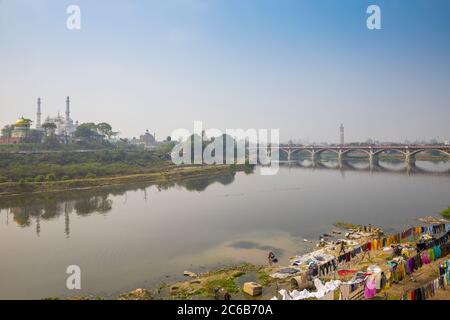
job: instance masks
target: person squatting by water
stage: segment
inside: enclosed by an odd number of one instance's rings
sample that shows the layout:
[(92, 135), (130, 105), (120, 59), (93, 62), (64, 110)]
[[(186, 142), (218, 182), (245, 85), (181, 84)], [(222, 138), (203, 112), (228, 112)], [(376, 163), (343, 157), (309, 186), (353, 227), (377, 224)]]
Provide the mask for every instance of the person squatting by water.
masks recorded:
[(268, 256), (268, 261), (270, 266), (272, 266), (274, 264), (278, 263), (278, 259), (276, 259), (275, 254), (271, 251), (269, 251)]

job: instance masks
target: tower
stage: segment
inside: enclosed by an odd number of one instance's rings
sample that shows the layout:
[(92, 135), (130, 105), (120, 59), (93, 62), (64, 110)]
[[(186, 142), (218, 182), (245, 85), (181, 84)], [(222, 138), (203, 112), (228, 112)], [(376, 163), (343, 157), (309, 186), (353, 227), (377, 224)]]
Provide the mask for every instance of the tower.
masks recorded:
[(66, 100), (66, 114), (65, 112), (66, 119), (65, 119), (67, 124), (68, 123), (70, 119), (70, 97), (68, 96)]
[(345, 129), (343, 124), (341, 124), (340, 129), (340, 145), (344, 145), (345, 143), (345, 131), (344, 131)]
[(40, 96), (37, 100), (37, 112), (36, 125), (36, 129), (40, 129), (41, 127), (41, 100)]

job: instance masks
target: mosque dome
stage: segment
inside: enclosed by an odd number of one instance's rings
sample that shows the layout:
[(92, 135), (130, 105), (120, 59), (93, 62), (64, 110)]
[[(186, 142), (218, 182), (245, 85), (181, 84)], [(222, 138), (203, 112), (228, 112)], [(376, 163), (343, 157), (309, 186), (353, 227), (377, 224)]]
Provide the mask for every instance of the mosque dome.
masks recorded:
[(31, 125), (32, 121), (30, 119), (26, 119), (22, 117), (18, 119), (17, 119), (15, 123), (15, 126), (20, 127), (27, 127)]

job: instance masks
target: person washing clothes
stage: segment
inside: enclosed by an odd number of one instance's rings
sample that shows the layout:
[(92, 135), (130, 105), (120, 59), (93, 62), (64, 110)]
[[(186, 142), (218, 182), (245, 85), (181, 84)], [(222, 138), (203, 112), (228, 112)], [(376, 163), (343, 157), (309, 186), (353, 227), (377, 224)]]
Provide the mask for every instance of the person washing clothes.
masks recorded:
[(345, 241), (341, 241), (340, 246), (339, 256), (342, 252), (343, 254), (347, 253), (345, 251), (346, 244), (345, 246)]
[(269, 251), (268, 256), (268, 261), (270, 266), (272, 266), (274, 264), (278, 263), (278, 259), (276, 259), (275, 254), (273, 252)]

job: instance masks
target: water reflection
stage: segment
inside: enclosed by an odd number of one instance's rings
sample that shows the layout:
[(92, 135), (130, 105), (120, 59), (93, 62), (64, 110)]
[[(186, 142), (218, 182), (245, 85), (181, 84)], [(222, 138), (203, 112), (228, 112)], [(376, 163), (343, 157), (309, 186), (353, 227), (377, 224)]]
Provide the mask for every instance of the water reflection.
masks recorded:
[[(135, 192), (140, 191), (144, 193), (144, 198), (147, 199), (147, 191), (150, 186), (161, 192), (174, 188), (182, 188), (191, 192), (204, 192), (211, 184), (218, 183), (226, 186), (232, 184), (235, 179), (235, 173), (222, 174), (224, 175), (191, 179), (175, 182), (168, 182), (156, 184), (142, 184), (117, 186), (94, 190), (67, 192), (20, 196), (2, 199), (0, 203), (0, 213), (6, 213), (6, 221), (8, 225), (11, 219), (20, 227), (25, 228), (35, 225), (37, 237), (40, 235), (42, 222), (64, 217), (64, 232), (66, 237), (70, 237), (70, 217), (74, 214), (80, 217), (87, 217), (91, 215), (105, 215), (113, 209), (113, 197), (125, 195), (129, 192)], [(450, 164), (445, 161), (418, 161), (414, 164), (406, 164), (401, 160), (387, 160), (379, 161), (375, 164), (371, 164), (367, 161), (355, 160), (319, 160), (313, 162), (309, 160), (301, 160), (299, 161), (283, 162), (279, 163), (290, 168), (328, 170), (338, 170), (343, 173), (347, 171), (357, 171), (361, 172), (415, 175), (450, 175)]]
[(128, 192), (132, 192), (141, 191), (147, 199), (147, 189), (154, 186), (160, 192), (174, 188), (182, 188), (191, 192), (200, 192), (204, 191), (211, 185), (215, 183), (219, 183), (223, 185), (230, 185), (235, 179), (235, 173), (228, 173), (223, 175), (208, 177), (191, 179), (175, 182), (168, 182), (156, 184), (150, 183), (145, 184), (117, 186), (93, 190), (63, 192), (33, 195), (26, 195), (2, 199), (0, 203), (0, 214), (3, 210), (6, 214), (6, 224), (9, 224), (11, 218), (19, 227), (25, 228), (31, 227), (34, 221), (37, 236), (40, 235), (42, 222), (52, 220), (64, 216), (64, 230), (66, 237), (70, 237), (70, 215), (75, 214), (81, 217), (87, 217), (94, 214), (105, 215), (113, 209), (113, 197), (124, 195)]
[(304, 160), (285, 162), (281, 162), (281, 165), (291, 167), (305, 168), (324, 169), (347, 171), (367, 171), (373, 173), (397, 173), (409, 175), (417, 174), (430, 175), (450, 175), (450, 163), (447, 161), (418, 161), (411, 163), (406, 163), (402, 160), (393, 159), (385, 160), (379, 160), (375, 162), (372, 162), (360, 160), (342, 160), (340, 161), (332, 159), (328, 160), (315, 160), (313, 161), (309, 160)]

